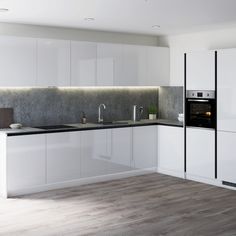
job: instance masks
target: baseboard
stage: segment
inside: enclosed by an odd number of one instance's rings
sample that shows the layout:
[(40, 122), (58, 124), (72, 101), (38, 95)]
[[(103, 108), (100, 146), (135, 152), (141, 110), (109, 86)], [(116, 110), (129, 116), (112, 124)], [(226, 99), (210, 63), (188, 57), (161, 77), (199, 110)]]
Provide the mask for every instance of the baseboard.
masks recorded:
[(172, 176), (180, 178), (183, 178), (184, 180), (185, 176), (184, 169), (183, 172), (174, 171), (172, 170), (168, 170), (161, 168), (157, 168), (157, 172), (163, 174)]
[(52, 183), (33, 187), (21, 189), (8, 190), (7, 196), (1, 196), (5, 198), (9, 197), (13, 197), (30, 194), (35, 193), (37, 193), (51, 190), (60, 189), (79, 186), (87, 184), (89, 184), (101, 182), (108, 181), (125, 178), (135, 176), (147, 174), (154, 173), (156, 172), (156, 168), (146, 168), (148, 169), (136, 170), (112, 174), (100, 176), (85, 178), (69, 181), (57, 183)]
[(198, 182), (207, 184), (211, 185), (218, 186), (218, 187), (222, 185), (221, 183), (222, 182), (216, 179), (213, 179), (201, 177), (193, 175), (187, 174), (185, 174), (185, 178), (188, 180), (190, 180)]

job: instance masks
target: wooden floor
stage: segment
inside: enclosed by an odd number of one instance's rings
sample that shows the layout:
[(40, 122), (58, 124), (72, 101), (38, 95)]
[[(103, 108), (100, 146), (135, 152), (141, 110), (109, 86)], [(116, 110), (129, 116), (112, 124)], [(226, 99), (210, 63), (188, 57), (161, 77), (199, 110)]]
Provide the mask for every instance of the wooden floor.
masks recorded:
[(227, 236), (236, 235), (236, 191), (229, 190), (158, 174), (153, 174), (135, 177), (66, 189), (25, 196), (16, 199), (0, 200), (0, 235), (45, 236), (49, 235), (68, 236), (74, 235), (125, 236), (138, 235), (147, 236), (151, 235), (190, 236), (194, 235), (199, 236)]

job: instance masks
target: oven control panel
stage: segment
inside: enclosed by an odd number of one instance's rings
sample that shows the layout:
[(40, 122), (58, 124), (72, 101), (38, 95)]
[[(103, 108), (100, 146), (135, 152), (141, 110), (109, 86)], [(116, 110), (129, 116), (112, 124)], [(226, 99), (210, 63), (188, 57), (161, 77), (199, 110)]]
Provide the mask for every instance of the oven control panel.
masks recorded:
[(215, 91), (211, 90), (197, 91), (199, 90), (187, 90), (186, 93), (186, 97), (189, 98), (195, 98), (210, 99), (214, 99), (215, 97)]

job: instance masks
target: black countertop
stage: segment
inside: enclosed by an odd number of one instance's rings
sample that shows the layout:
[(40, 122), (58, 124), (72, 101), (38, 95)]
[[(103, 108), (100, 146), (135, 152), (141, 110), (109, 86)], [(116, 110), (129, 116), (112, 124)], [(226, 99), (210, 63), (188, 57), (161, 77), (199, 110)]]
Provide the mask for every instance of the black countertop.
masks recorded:
[(0, 133), (9, 136), (29, 135), (36, 134), (50, 133), (65, 132), (79, 131), (88, 130), (107, 129), (116, 128), (122, 128), (129, 127), (144, 126), (157, 125), (161, 125), (179, 127), (183, 127), (183, 122), (179, 122), (178, 120), (172, 120), (164, 119), (150, 120), (147, 119), (138, 121), (135, 122), (130, 120), (117, 122), (114, 125), (113, 123), (105, 124), (91, 123), (83, 124), (79, 123), (75, 124), (64, 124), (71, 127), (67, 127), (60, 129), (51, 129), (49, 130), (37, 128), (28, 127), (24, 127), (20, 129), (4, 129), (0, 130)]

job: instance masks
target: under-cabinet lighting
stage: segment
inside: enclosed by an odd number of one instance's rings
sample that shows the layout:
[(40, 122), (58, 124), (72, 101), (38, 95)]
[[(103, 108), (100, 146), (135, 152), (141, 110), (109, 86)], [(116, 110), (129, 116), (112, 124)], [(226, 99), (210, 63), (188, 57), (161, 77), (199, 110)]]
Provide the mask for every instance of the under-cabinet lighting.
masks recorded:
[(0, 12), (8, 12), (10, 10), (7, 8), (0, 8)]

